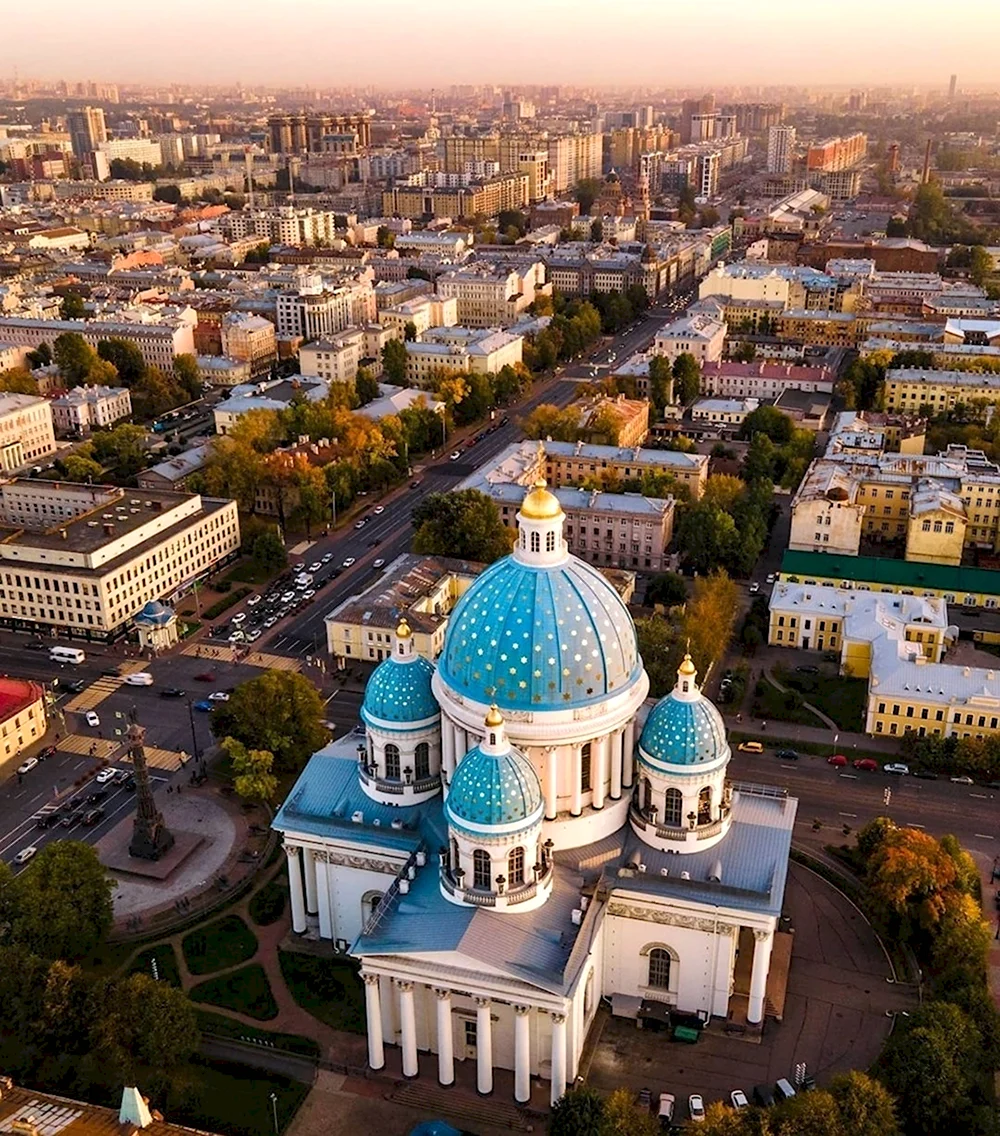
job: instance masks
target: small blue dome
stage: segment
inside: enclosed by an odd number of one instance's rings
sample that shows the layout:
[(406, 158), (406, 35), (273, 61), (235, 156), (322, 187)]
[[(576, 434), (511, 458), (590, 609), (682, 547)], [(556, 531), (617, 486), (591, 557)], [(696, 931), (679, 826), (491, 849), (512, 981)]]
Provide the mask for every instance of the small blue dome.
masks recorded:
[(477, 746), (468, 752), (458, 765), (451, 781), (446, 803), (447, 819), (461, 829), (466, 822), (480, 826), (522, 826), (526, 828), (540, 821), (543, 809), (541, 788), (536, 773), (527, 758), (513, 748), (499, 754), (490, 754)]
[(370, 725), (369, 717), (396, 724), (405, 724), (422, 721), (439, 714), (440, 710), (432, 692), (431, 681), (434, 670), (433, 664), (421, 656), (415, 656), (409, 661), (400, 661), (390, 655), (375, 669), (366, 688), (361, 714), (364, 721)]
[(174, 618), (174, 610), (156, 599), (146, 603), (139, 613), (134, 616), (134, 622), (141, 625), (154, 626), (164, 626)]
[(675, 692), (671, 692), (657, 703), (648, 716), (641, 735), (639, 760), (660, 769), (672, 766), (690, 766), (713, 762), (729, 753), (729, 747), (721, 714), (709, 700), (701, 696), (692, 701), (676, 697)]
[(441, 679), (452, 689), (469, 699), (506, 708), (552, 710), (598, 702), (638, 681), (643, 673), (635, 629), (627, 609), (610, 583), (594, 568), (571, 555), (555, 565), (531, 565), (509, 556), (490, 566), (468, 589), (451, 615), (439, 664)]

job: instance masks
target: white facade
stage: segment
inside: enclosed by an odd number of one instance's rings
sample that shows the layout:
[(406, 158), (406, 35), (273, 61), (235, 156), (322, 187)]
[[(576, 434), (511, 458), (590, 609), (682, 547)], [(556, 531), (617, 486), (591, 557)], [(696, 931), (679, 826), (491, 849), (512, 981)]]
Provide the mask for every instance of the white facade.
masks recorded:
[(767, 173), (772, 174), (786, 174), (791, 173), (795, 152), (796, 136), (796, 130), (794, 126), (777, 125), (769, 128), (767, 143)]
[(95, 427), (106, 427), (131, 416), (132, 411), (130, 393), (126, 387), (87, 386), (74, 388), (50, 402), (53, 424), (60, 433), (80, 435)]
[(684, 317), (663, 327), (655, 336), (652, 353), (663, 355), (673, 363), (680, 354), (690, 354), (700, 363), (715, 362), (722, 358), (727, 330), (727, 324), (703, 313)]
[(53, 428), (53, 413), (47, 400), (36, 396), (9, 393), (0, 395), (0, 470), (12, 471), (29, 462), (42, 458), (56, 450)]

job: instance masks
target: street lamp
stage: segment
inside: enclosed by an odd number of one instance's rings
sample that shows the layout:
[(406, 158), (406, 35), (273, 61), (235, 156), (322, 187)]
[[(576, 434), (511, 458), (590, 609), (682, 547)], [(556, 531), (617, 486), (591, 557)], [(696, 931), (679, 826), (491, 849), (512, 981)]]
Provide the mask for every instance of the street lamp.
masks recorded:
[(277, 1095), (272, 1091), (269, 1095), (272, 1106), (272, 1110), (275, 1136), (278, 1136), (279, 1131), (277, 1113)]

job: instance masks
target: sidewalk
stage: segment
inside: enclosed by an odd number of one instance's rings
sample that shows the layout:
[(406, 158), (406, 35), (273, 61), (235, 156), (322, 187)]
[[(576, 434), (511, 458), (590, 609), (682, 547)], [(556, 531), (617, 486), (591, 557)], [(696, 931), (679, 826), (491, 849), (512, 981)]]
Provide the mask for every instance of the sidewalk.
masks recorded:
[(900, 752), (900, 739), (803, 725), (796, 723), (777, 720), (768, 720), (766, 729), (761, 729), (761, 720), (743, 715), (739, 718), (734, 714), (723, 715), (727, 729), (762, 741), (766, 744), (774, 744), (778, 741), (799, 741), (828, 746), (833, 753), (835, 747), (845, 753), (852, 749), (896, 755)]

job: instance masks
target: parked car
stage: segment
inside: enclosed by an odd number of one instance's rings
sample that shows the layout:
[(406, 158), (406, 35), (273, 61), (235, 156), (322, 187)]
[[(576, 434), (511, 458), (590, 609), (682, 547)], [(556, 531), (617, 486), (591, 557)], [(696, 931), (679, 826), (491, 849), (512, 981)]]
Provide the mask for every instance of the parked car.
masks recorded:
[(201, 700), (193, 704), (193, 709), (202, 712), (209, 712), (213, 710), (215, 704), (208, 700)]
[(775, 1095), (778, 1100), (785, 1101), (793, 1098), (796, 1094), (795, 1090), (786, 1078), (779, 1078), (775, 1084)]
[(852, 766), (856, 769), (866, 771), (877, 771), (879, 768), (878, 762), (870, 758), (862, 758), (854, 761)]
[(262, 598), (260, 594), (256, 594), (249, 597), (247, 601), (247, 607), (253, 607), (260, 603)]
[(738, 1111), (748, 1107), (749, 1103), (748, 1099), (745, 1093), (742, 1089), (736, 1089), (731, 1092), (730, 1097), (732, 1107)]
[(385, 506), (379, 505), (374, 508), (373, 513), (375, 515), (381, 515), (385, 510)]
[(317, 561), (309, 566), (309, 572), (315, 573), (321, 570), (322, 566), (322, 561)]
[(798, 760), (799, 754), (794, 749), (782, 749), (777, 751), (776, 755), (779, 760)]
[[(921, 769), (912, 770), (912, 776), (919, 779), (936, 780), (939, 775), (931, 770)], [(1000, 787), (1000, 783), (993, 783), (993, 787)]]
[(827, 760), (828, 763), (836, 767), (843, 767), (847, 765), (848, 761), (847, 757), (842, 754), (833, 754)]
[(739, 743), (738, 748), (739, 752), (745, 752), (757, 754), (763, 753), (764, 748), (762, 743), (755, 741), (747, 741)]
[(420, 478), (409, 482), (409, 488), (414, 489), (420, 486), (421, 482)]
[(755, 581), (750, 584), (749, 589), (750, 594), (755, 594), (759, 593), (760, 589), (760, 583), (757, 581)]
[(454, 461), (458, 460), (461, 456), (461, 452), (456, 450), (450, 454), (449, 461)]
[(100, 725), (100, 718), (96, 711), (90, 710), (85, 713), (85, 719), (88, 725), (93, 728), (98, 728)]
[(316, 594), (315, 589), (309, 588), (302, 592), (300, 599), (303, 601), (308, 601), (314, 598)]
[(293, 602), (296, 597), (295, 591), (289, 591), (282, 594), (279, 601), (283, 604), (288, 604)]
[(262, 632), (260, 627), (249, 632), (246, 637), (248, 642), (254, 642), (261, 636)]
[(39, 762), (37, 757), (32, 756), (26, 759), (17, 769), (18, 776), (26, 774), (38, 766)]
[(767, 1084), (760, 1084), (753, 1087), (752, 1096), (755, 1104), (763, 1108), (774, 1106), (775, 1098), (772, 1089)]
[(688, 1100), (689, 1115), (692, 1122), (699, 1123), (705, 1121), (705, 1111), (703, 1097), (699, 1094), (690, 1094)]
[(949, 779), (952, 783), (966, 785), (972, 785), (976, 782), (970, 776), (964, 775), (959, 775), (957, 776), (953, 776)]
[(231, 622), (234, 624), (239, 624), (246, 620), (247, 616), (247, 612), (236, 612), (232, 617)]
[(819, 667), (809, 664), (796, 666), (796, 671), (804, 674), (815, 675), (820, 673)]
[(264, 627), (268, 629), (272, 627), (276, 624), (278, 620), (278, 616), (271, 616), (264, 620)]
[(245, 640), (245, 633), (241, 630), (234, 630), (228, 637), (228, 643), (235, 644)]
[(675, 1106), (675, 1098), (672, 1094), (666, 1093), (660, 1093), (658, 1103), (658, 1110), (657, 1114), (661, 1131), (669, 1131), (672, 1125)]
[(26, 863), (37, 854), (37, 847), (33, 845), (29, 845), (17, 853), (13, 861), (16, 866), (20, 866)]
[(883, 768), (883, 772), (902, 776), (910, 773), (909, 767), (904, 763), (888, 763)]

